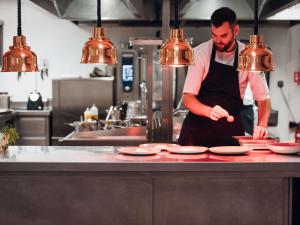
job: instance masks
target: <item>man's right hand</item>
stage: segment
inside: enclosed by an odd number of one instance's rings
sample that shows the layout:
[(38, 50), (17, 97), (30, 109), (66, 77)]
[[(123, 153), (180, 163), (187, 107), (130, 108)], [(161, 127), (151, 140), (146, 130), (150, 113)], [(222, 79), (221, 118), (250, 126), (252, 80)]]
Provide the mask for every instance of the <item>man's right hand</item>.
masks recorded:
[(216, 121), (220, 119), (221, 118), (226, 117), (228, 122), (233, 122), (234, 118), (232, 116), (231, 117), (227, 111), (218, 105), (215, 105), (209, 112), (208, 117), (213, 120)]

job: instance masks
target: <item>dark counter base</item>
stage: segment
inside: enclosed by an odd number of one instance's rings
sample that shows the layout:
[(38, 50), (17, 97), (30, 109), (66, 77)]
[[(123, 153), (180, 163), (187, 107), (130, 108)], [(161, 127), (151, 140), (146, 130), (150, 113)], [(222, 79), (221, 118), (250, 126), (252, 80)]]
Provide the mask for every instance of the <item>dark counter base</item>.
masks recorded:
[[(210, 225), (253, 225), (257, 224), (272, 225), (279, 225), (298, 224), (299, 217), (294, 212), (294, 223), (291, 223), (290, 192), (291, 178), (270, 177), (222, 176), (205, 175), (204, 171), (190, 177), (188, 172), (178, 175), (168, 172), (166, 176), (159, 176), (160, 172), (136, 173), (118, 172), (106, 174), (105, 172), (83, 172), (79, 173), (73, 172), (18, 172), (8, 173), (0, 172), (0, 216), (1, 224), (18, 225), (72, 225), (76, 224), (93, 225), (97, 224), (110, 225), (197, 225), (201, 224)], [(295, 189), (299, 183), (298, 178), (293, 184), (295, 201), (293, 207), (299, 207), (299, 191)]]
[(300, 225), (300, 178), (295, 178), (293, 179), (292, 188), (293, 192), (292, 193), (292, 200), (293, 198), (292, 205), (292, 217), (293, 225)]

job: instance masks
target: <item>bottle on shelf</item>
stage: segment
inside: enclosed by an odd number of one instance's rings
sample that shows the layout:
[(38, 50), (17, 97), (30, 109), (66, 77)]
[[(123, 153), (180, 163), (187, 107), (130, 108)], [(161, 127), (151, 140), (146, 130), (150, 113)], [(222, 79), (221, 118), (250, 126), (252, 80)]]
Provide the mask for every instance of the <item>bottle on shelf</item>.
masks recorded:
[(95, 104), (93, 104), (90, 110), (91, 121), (92, 120), (98, 120), (99, 116), (98, 118), (98, 109)]
[(90, 121), (91, 120), (91, 116), (89, 107), (88, 106), (84, 112), (84, 121)]

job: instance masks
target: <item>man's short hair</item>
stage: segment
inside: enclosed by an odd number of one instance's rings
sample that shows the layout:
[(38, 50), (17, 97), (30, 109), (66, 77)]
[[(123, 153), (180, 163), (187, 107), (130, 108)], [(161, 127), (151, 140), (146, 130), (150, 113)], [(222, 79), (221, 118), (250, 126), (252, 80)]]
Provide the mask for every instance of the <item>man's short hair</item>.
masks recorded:
[(214, 11), (211, 17), (211, 22), (213, 26), (217, 27), (221, 26), (224, 22), (228, 22), (230, 25), (232, 27), (237, 24), (236, 13), (231, 9), (227, 7), (223, 7)]

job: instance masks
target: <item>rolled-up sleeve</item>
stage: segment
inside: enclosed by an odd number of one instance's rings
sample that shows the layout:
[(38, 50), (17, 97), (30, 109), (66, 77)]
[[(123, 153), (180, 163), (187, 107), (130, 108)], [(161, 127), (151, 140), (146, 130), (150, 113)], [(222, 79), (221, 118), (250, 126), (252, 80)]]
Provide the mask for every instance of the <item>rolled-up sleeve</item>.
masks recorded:
[(205, 57), (201, 56), (201, 53), (195, 49), (194, 50), (194, 60), (195, 64), (188, 67), (188, 70), (184, 86), (183, 91), (183, 93), (189, 93), (197, 95), (198, 94), (201, 87), (202, 82), (204, 77), (205, 71)]
[(249, 80), (251, 91), (252, 89), (254, 99), (257, 101), (265, 100), (270, 98), (270, 96), (268, 86), (266, 80), (265, 75), (258, 72), (249, 72), (248, 75), (248, 82)]

